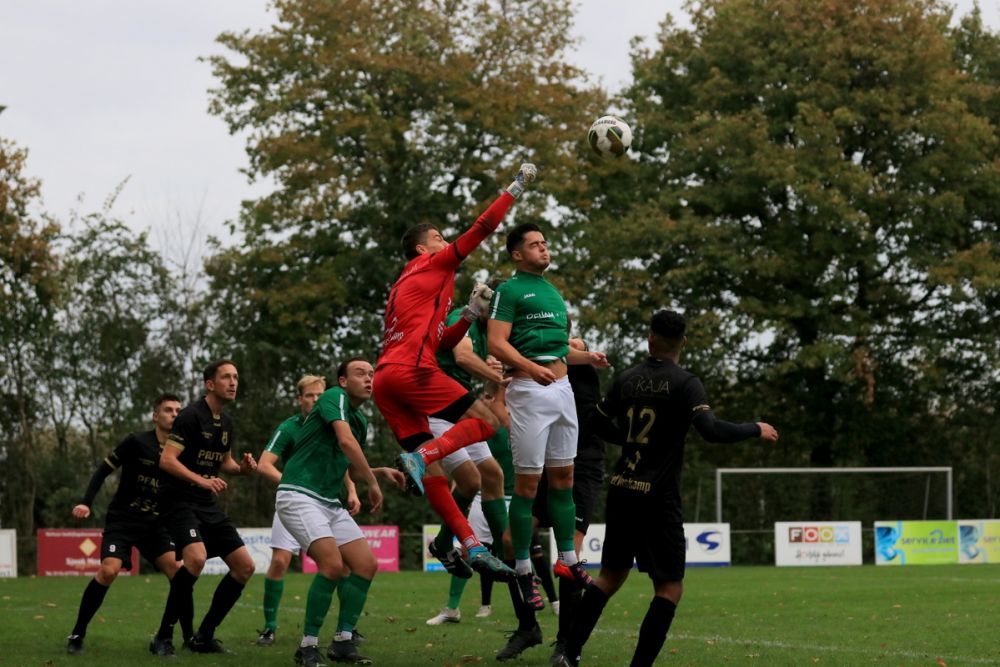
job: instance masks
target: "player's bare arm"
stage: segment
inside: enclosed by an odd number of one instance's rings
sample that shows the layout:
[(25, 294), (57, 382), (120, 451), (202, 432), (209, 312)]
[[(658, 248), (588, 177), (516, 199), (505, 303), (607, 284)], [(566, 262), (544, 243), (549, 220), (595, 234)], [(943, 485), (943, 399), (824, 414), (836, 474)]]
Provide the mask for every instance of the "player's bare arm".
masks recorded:
[(382, 492), (362, 450), (352, 432), (348, 423), (337, 419), (332, 424), (340, 446), (350, 464), (350, 470), (353, 478), (358, 478), (366, 483), (371, 513), (376, 513), (380, 510), (383, 500)]
[(345, 471), (343, 483), (345, 492), (346, 502), (346, 506), (350, 515), (354, 516), (360, 512), (361, 507), (361, 503), (357, 493), (357, 489), (351, 476), (349, 471)]
[(278, 456), (271, 452), (263, 451), (257, 465), (257, 470), (258, 474), (275, 484), (280, 483), (281, 477), (281, 471), (277, 469), (276, 464)]
[(230, 452), (227, 452), (220, 466), (220, 471), (230, 475), (247, 475), (256, 472), (258, 466), (253, 456), (248, 452), (243, 454), (239, 463), (234, 460)]
[(221, 478), (205, 478), (189, 470), (178, 458), (182, 448), (168, 440), (161, 453), (159, 463), (160, 469), (177, 478), (207, 490), (217, 495), (228, 487), (227, 482)]
[(504, 380), (499, 364), (491, 365), (482, 359), (476, 354), (471, 340), (467, 337), (462, 339), (454, 349), (455, 362), (464, 370), (476, 377), (486, 382), (501, 384)]
[(490, 353), (506, 365), (516, 370), (526, 374), (541, 385), (549, 385), (557, 379), (553, 371), (546, 367), (535, 363), (521, 355), (514, 346), (509, 343), (512, 327), (512, 323), (491, 319), (488, 324), (488, 343)]

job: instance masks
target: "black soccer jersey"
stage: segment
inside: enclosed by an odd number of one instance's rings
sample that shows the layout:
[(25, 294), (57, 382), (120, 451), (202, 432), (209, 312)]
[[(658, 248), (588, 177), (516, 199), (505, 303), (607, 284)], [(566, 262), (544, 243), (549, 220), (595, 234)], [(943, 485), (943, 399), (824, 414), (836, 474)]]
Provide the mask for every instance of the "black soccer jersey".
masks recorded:
[(576, 461), (599, 462), (603, 465), (604, 451), (604, 442), (587, 425), (591, 422), (591, 417), (600, 399), (600, 383), (598, 375), (594, 367), (588, 364), (575, 364), (568, 366), (568, 378), (573, 391), (578, 420), (580, 426), (577, 449)]
[(624, 371), (616, 377), (606, 398), (598, 407), (599, 417), (609, 420), (613, 426), (610, 432), (622, 446), (622, 455), (615, 465), (610, 481), (610, 493), (624, 493), (648, 499), (665, 512), (664, 520), (682, 522), (680, 486), (685, 437), (692, 423), (696, 423), (701, 434), (714, 441), (730, 442), (759, 435), (759, 428), (753, 423), (733, 424), (716, 420), (712, 414), (703, 385), (696, 376), (672, 362), (651, 358), (640, 364)]
[[(230, 451), (233, 428), (231, 418), (226, 414), (214, 415), (204, 397), (181, 410), (175, 420), (169, 438), (169, 444), (182, 449), (177, 459), (189, 470), (206, 478), (218, 477), (222, 462)], [(213, 502), (212, 492), (169, 474), (164, 475), (173, 498), (205, 504)]]
[(130, 434), (110, 453), (96, 473), (82, 502), (89, 507), (106, 476), (117, 469), (121, 469), (119, 485), (108, 507), (107, 520), (111, 522), (125, 520), (137, 520), (142, 521), (159, 514), (159, 500), (162, 478), (158, 463), (161, 448), (154, 430)]

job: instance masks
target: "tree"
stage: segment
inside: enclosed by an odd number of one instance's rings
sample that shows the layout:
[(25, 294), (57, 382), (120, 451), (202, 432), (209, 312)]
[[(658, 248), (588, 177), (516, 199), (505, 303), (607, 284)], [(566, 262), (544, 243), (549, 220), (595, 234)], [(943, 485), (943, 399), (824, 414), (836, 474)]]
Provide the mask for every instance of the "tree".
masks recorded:
[[(710, 0), (690, 4), (691, 29), (664, 22), (656, 49), (633, 52), (635, 82), (625, 95), (636, 125), (639, 160), (617, 179), (630, 178), (629, 201), (599, 193), (587, 246), (601, 280), (593, 284), (593, 314), (622, 297), (624, 308), (605, 321), (606, 334), (619, 340), (641, 329), (652, 307), (669, 304), (684, 308), (694, 321), (691, 365), (729, 383), (709, 389), (732, 411), (761, 415), (782, 428), (785, 443), (766, 454), (754, 448), (752, 460), (827, 466), (854, 463), (942, 463), (950, 458), (943, 447), (955, 386), (970, 377), (992, 378), (997, 361), (987, 296), (995, 292), (998, 219), (998, 140), (995, 121), (996, 77), (969, 77), (979, 65), (996, 71), (996, 48), (988, 63), (966, 48), (967, 64), (957, 68), (958, 42), (949, 28), (950, 8), (933, 0), (890, 0), (817, 3), (804, 0)], [(811, 508), (816, 519), (829, 513), (831, 500), (820, 492)]]
[(25, 175), (27, 151), (0, 137), (0, 430), (0, 520), (12, 524), (26, 539), (33, 535), (33, 511), (36, 489), (33, 455), (42, 410), (36, 388), (44, 376), (44, 369), (37, 363), (52, 325), (58, 292), (58, 259), (53, 248), (59, 231), (58, 225), (40, 216), (40, 182)]

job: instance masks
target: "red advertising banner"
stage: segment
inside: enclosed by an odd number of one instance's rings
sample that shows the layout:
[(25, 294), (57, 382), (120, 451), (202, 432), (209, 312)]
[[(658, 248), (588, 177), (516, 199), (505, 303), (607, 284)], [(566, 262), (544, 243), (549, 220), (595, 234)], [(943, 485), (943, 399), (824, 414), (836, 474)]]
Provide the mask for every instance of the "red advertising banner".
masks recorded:
[[(53, 576), (70, 575), (93, 576), (100, 567), (102, 529), (38, 529), (37, 534), (37, 571), (39, 576)], [(130, 571), (122, 570), (120, 574), (139, 575), (139, 553), (134, 547), (131, 554), (132, 567)]]
[[(378, 570), (382, 572), (399, 572), (399, 526), (359, 526), (365, 536), (378, 563)], [(317, 569), (315, 561), (306, 554), (302, 554), (302, 565), (304, 573), (315, 573)]]

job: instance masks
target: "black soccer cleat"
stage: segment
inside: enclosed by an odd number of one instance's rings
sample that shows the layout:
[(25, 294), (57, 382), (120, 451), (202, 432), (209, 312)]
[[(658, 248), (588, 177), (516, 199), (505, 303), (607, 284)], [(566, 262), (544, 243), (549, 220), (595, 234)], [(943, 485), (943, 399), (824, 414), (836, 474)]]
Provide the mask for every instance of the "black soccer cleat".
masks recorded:
[(538, 581), (532, 573), (518, 574), (516, 580), (521, 597), (527, 607), (535, 611), (540, 611), (544, 609), (545, 605), (544, 599), (541, 595), (538, 589)]
[(352, 637), (351, 642), (356, 646), (360, 646), (368, 641), (367, 637), (360, 633), (356, 627), (352, 632)]
[(448, 573), (462, 579), (469, 579), (473, 576), (473, 571), (469, 564), (462, 559), (461, 555), (456, 548), (444, 553), (439, 550), (433, 540), (428, 546), (429, 553), (440, 561)]
[(506, 646), (496, 654), (496, 661), (506, 661), (517, 657), (527, 649), (542, 643), (542, 633), (540, 627), (536, 624), (531, 630), (516, 630), (510, 637)]
[(74, 634), (67, 637), (66, 653), (70, 655), (78, 655), (84, 652), (84, 636)]
[(339, 641), (333, 640), (328, 647), (327, 656), (331, 661), (337, 662), (366, 665), (373, 664), (370, 658), (360, 655), (352, 640), (347, 640)]
[(266, 628), (259, 631), (259, 636), (255, 643), (256, 645), (264, 647), (271, 646), (275, 643), (275, 630)]
[(187, 642), (187, 646), (191, 652), (195, 653), (210, 654), (221, 654), (230, 653), (222, 646), (222, 642), (214, 637), (205, 639), (201, 637), (200, 633), (196, 632)]
[(300, 646), (295, 653), (294, 658), (295, 664), (301, 667), (327, 667), (325, 662), (317, 647), (313, 646), (302, 647)]
[(149, 645), (150, 654), (160, 657), (176, 657), (176, 651), (171, 639), (161, 639), (155, 636)]

